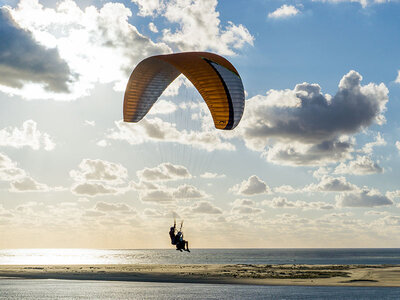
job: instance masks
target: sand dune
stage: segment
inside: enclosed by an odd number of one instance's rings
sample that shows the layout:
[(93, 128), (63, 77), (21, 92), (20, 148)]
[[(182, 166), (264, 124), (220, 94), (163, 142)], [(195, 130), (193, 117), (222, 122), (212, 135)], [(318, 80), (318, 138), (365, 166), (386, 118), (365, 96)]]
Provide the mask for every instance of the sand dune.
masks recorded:
[(324, 286), (400, 286), (400, 265), (394, 265), (263, 265), (163, 265), (159, 264), (145, 265), (56, 265), (26, 266), (6, 265), (0, 266), (0, 277), (11, 277), (35, 279), (63, 279), (86, 280), (131, 281), (156, 282), (220, 283), (233, 284), (278, 285), (301, 285)]

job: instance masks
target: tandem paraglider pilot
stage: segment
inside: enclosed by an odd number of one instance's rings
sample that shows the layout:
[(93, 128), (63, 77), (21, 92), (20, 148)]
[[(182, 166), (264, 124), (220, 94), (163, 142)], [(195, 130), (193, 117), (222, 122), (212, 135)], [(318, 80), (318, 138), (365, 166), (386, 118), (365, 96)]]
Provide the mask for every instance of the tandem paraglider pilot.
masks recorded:
[(188, 244), (188, 241), (186, 241), (183, 239), (183, 235), (182, 228), (183, 221), (182, 221), (180, 230), (175, 234), (176, 230), (176, 222), (174, 219), (174, 226), (170, 228), (169, 234), (171, 239), (171, 243), (172, 245), (176, 245), (176, 250), (178, 250), (182, 252), (183, 250), (189, 252), (190, 252)]

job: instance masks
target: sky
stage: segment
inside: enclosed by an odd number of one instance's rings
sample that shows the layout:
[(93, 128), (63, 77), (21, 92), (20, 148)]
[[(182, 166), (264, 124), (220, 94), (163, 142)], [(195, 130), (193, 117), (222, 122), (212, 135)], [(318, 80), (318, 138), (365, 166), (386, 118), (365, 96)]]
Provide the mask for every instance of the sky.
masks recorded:
[[(400, 247), (400, 34), (399, 1), (371, 0), (316, 0), (312, 1), (260, 0), (143, 0), (121, 1), (92, 0), (76, 1), (0, 0), (0, 248), (171, 248), (168, 232), (174, 218), (184, 221), (184, 233), (192, 248), (369, 247)], [(232, 132), (214, 129), (211, 116), (199, 93), (185, 77), (179, 76), (164, 92), (145, 118), (138, 123), (123, 123), (122, 116), (124, 91), (131, 72), (140, 61), (150, 56), (186, 51), (209, 51), (223, 56), (233, 64), (242, 78), (246, 97), (244, 114), (238, 126)]]

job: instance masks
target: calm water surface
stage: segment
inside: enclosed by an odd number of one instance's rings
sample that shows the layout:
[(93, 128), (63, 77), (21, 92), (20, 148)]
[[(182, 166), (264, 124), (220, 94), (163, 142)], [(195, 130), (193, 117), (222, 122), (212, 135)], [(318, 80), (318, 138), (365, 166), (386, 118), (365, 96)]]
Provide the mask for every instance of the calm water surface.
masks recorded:
[(0, 284), (0, 299), (79, 299), (198, 299), (400, 299), (400, 288), (342, 287), (313, 287), (291, 286), (257, 286), (200, 284), (158, 283), (116, 282), (92, 281), (52, 280), (29, 280), (1, 279)]
[(172, 249), (150, 250), (107, 250), (85, 249), (11, 249), (9, 250), (0, 250), (0, 265), (12, 264), (17, 265), (60, 264), (134, 264), (138, 263), (145, 264), (400, 264), (400, 249), (193, 249), (191, 253), (184, 252), (180, 253)]

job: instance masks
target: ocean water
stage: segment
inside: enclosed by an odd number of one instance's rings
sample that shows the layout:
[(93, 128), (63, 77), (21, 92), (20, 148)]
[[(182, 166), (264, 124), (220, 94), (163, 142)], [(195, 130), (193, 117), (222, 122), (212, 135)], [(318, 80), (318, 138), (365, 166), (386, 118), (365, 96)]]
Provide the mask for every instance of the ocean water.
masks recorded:
[(0, 299), (22, 299), (26, 300), (47, 299), (96, 299), (100, 300), (107, 299), (227, 299), (400, 299), (400, 288), (348, 287), (317, 287), (295, 286), (263, 286), (212, 284), (152, 283), (124, 282), (86, 281), (62, 280), (30, 280), (0, 279)]
[(400, 264), (400, 249), (192, 249), (190, 253), (184, 252), (179, 252), (173, 249), (143, 250), (107, 250), (85, 249), (4, 249), (0, 251), (0, 265), (80, 264)]

